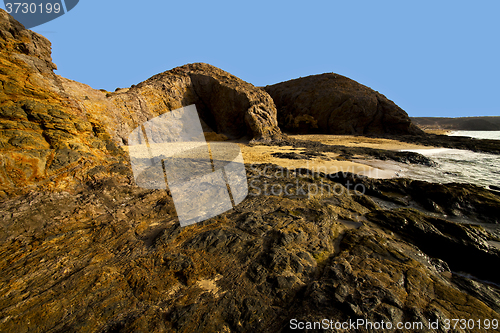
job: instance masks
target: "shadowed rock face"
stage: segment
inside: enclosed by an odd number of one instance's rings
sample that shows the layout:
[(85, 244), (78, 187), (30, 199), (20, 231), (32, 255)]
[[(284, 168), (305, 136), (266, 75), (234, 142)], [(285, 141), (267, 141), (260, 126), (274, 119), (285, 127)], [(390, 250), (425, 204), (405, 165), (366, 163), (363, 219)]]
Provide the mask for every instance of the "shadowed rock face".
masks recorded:
[(159, 74), (130, 88), (118, 89), (114, 92), (108, 92), (94, 89), (84, 84), (58, 77), (65, 91), (80, 107), (87, 114), (98, 115), (103, 125), (109, 133), (113, 141), (119, 144), (126, 144), (127, 138), (131, 131), (141, 124), (166, 112), (190, 105), (195, 104), (204, 126), (206, 133), (214, 131), (229, 138), (234, 139), (245, 137), (259, 141), (265, 141), (281, 138), (281, 132), (278, 126), (275, 106), (270, 96), (264, 91), (220, 69), (208, 64), (196, 63), (182, 66)]
[(327, 74), (315, 75), (288, 81), (269, 86), (264, 88), (272, 97), (278, 109), (278, 122), (283, 130), (306, 133), (311, 132), (330, 134), (371, 134), (375, 135), (394, 134), (418, 134), (422, 132), (412, 124), (407, 114), (393, 102), (381, 94), (365, 86), (338, 74), (329, 73)]
[(208, 64), (197, 63), (182, 66), (170, 71), (157, 75), (143, 83), (139, 87), (162, 84), (164, 79), (170, 76), (186, 76), (190, 78), (193, 93), (188, 96), (194, 99), (192, 104), (196, 104), (202, 117), (208, 125), (218, 132), (225, 134), (231, 138), (239, 138), (246, 135), (252, 138), (263, 140), (267, 140), (280, 137), (281, 132), (278, 126), (276, 109), (270, 96), (264, 91), (228, 73)]
[[(124, 140), (133, 128), (146, 121), (169, 110), (177, 109), (183, 106), (195, 104), (202, 119), (211, 129), (230, 138), (235, 139), (243, 137), (263, 141), (280, 138), (281, 134), (277, 121), (276, 109), (270, 96), (264, 91), (220, 69), (210, 65), (201, 63), (195, 63), (182, 66), (156, 75), (132, 88), (119, 90), (114, 93), (107, 93), (105, 99), (95, 96), (97, 104), (104, 106), (114, 115), (107, 118), (111, 127), (118, 128), (115, 132), (117, 140)], [(83, 85), (68, 82), (79, 99), (85, 99), (85, 95), (81, 90), (85, 89)], [(85, 104), (93, 109), (94, 103), (91, 97)]]

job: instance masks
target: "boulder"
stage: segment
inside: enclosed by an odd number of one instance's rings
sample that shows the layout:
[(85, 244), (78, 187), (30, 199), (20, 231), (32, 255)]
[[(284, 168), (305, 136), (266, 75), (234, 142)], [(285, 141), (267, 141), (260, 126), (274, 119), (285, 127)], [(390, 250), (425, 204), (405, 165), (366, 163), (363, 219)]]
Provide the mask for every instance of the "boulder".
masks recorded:
[(268, 86), (264, 88), (272, 97), (278, 109), (278, 121), (281, 128), (289, 132), (357, 135), (420, 134), (421, 130), (412, 124), (410, 119), (405, 111), (383, 95), (349, 78), (333, 73), (327, 73), (292, 80)]
[[(202, 119), (208, 126), (217, 132), (234, 139), (246, 136), (259, 140), (267, 140), (280, 137), (281, 133), (277, 121), (277, 112), (272, 98), (264, 91), (238, 78), (231, 74), (211, 65), (203, 63), (194, 63), (175, 68), (171, 70), (154, 76), (130, 90), (130, 94), (141, 95), (147, 100), (153, 93), (158, 97), (163, 96), (171, 103), (170, 109), (188, 105), (195, 104)], [(147, 104), (149, 108), (152, 104)]]

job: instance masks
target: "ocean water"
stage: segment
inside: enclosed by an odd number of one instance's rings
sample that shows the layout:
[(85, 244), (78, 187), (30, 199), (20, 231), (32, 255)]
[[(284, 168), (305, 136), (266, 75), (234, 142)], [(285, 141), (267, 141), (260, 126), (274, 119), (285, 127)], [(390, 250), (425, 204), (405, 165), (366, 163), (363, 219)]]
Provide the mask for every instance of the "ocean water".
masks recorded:
[[(429, 167), (417, 165), (400, 166), (399, 176), (415, 179), (441, 183), (449, 183), (453, 182), (464, 183), (470, 183), (485, 187), (491, 185), (500, 186), (500, 155), (482, 153), (478, 153), (466, 150), (438, 148), (439, 149), (429, 149), (407, 150), (417, 152), (431, 158), (434, 162), (438, 163), (438, 167)], [(467, 136), (477, 138), (500, 140), (500, 131), (456, 131), (449, 134), (456, 136)]]
[(489, 139), (500, 140), (500, 131), (454, 131), (450, 133), (447, 135), (452, 136), (464, 136), (481, 139)]

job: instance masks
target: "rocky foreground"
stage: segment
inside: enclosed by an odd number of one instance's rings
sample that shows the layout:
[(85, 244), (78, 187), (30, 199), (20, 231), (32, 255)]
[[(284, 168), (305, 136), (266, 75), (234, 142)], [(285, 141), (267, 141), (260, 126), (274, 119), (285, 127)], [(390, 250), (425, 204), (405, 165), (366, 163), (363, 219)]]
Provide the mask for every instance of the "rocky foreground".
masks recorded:
[[(500, 280), (496, 269), (500, 264), (500, 252), (494, 242), (499, 240), (500, 197), (495, 193), (470, 185), (440, 185), (402, 179), (381, 181), (357, 177), (351, 174), (323, 175), (300, 169), (288, 174), (276, 165), (248, 166), (250, 194), (242, 204), (218, 217), (184, 228), (179, 227), (171, 197), (166, 191), (140, 189), (133, 185), (131, 172), (126, 165), (92, 169), (92, 178), (70, 193), (36, 192), (1, 202), (1, 283), (0, 288), (1, 330), (8, 332), (275, 332), (290, 331), (290, 320), (317, 321), (326, 318), (340, 322), (362, 318), (378, 322), (431, 322), (457, 318), (479, 320), (500, 319)], [(464, 217), (476, 223), (469, 225), (450, 222), (452, 216)], [(482, 332), (468, 329), (454, 332)]]
[[(402, 140), (498, 153), (499, 142), (427, 136), (414, 127), (405, 112), (383, 96), (349, 79), (328, 74), (318, 79), (329, 81), (319, 93), (317, 107), (300, 114), (302, 103), (308, 103), (310, 92), (293, 102), (297, 82), (260, 89), (208, 64), (189, 64), (158, 75), (135, 86), (111, 92), (97, 90), (53, 74), (49, 40), (26, 29), (0, 9), (0, 271), (0, 332), (291, 332), (291, 322), (331, 320), (339, 323), (359, 320), (389, 323), (407, 322), (422, 323), (424, 332), (494, 332), (492, 322), (500, 320), (499, 233), (500, 199), (498, 192), (466, 184), (434, 184), (406, 179), (376, 180), (345, 173), (326, 174), (300, 168), (289, 170), (272, 164), (246, 165), (250, 195), (239, 205), (221, 215), (181, 229), (169, 190), (149, 190), (136, 187), (125, 147), (128, 133), (143, 122), (182, 106), (197, 104), (207, 139), (245, 138), (256, 144), (291, 146), (302, 150), (277, 156), (286, 159), (310, 159), (319, 154), (334, 153), (344, 160), (357, 156), (433, 166), (434, 162), (418, 154), (354, 147), (328, 146), (320, 143), (288, 139), (281, 129), (302, 132), (314, 131), (355, 133), (369, 135), (396, 135)], [(472, 319), (475, 328), (446, 328), (446, 319)], [(320, 121), (320, 117), (351, 114), (351, 122)], [(325, 102), (336, 84), (342, 88), (340, 95)], [(367, 332), (366, 327), (348, 328), (345, 332)], [(413, 332), (419, 329), (409, 328), (398, 331)], [(438, 328), (428, 327), (437, 321)]]

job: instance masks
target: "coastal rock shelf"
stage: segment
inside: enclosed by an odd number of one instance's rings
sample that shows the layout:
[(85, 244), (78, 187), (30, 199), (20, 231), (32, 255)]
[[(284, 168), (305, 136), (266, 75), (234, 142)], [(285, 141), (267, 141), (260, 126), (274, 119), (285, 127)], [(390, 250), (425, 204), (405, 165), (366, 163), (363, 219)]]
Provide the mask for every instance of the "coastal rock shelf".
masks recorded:
[[(479, 226), (467, 226), (445, 221), (411, 209), (383, 209), (368, 195), (355, 195), (344, 188), (343, 194), (307, 196), (310, 184), (339, 185), (336, 181), (325, 179), (319, 183), (316, 175), (269, 177), (281, 171), (271, 164), (246, 169), (251, 181), (258, 181), (245, 201), (234, 209), (215, 218), (184, 228), (179, 227), (172, 200), (166, 191), (140, 189), (131, 185), (131, 170), (112, 174), (104, 168), (94, 171), (94, 180), (83, 184), (76, 193), (38, 193), (6, 200), (0, 204), (1, 222), (0, 268), (3, 272), (0, 287), (1, 331), (17, 332), (21, 328), (60, 332), (68, 330), (98, 332), (156, 331), (161, 332), (211, 331), (276, 332), (285, 331), (291, 319), (315, 321), (324, 318), (341, 321), (358, 318), (374, 321), (428, 321), (447, 318), (500, 319), (498, 287), (470, 276), (497, 281), (494, 271), (485, 269), (497, 265), (500, 258), (497, 250), (484, 244), (488, 240), (499, 240), (498, 236)], [(297, 184), (299, 190), (289, 195), (265, 195), (265, 186), (283, 187), (289, 184)], [(393, 185), (381, 181), (376, 187), (390, 189)], [(352, 221), (358, 228), (347, 227), (344, 221)]]

